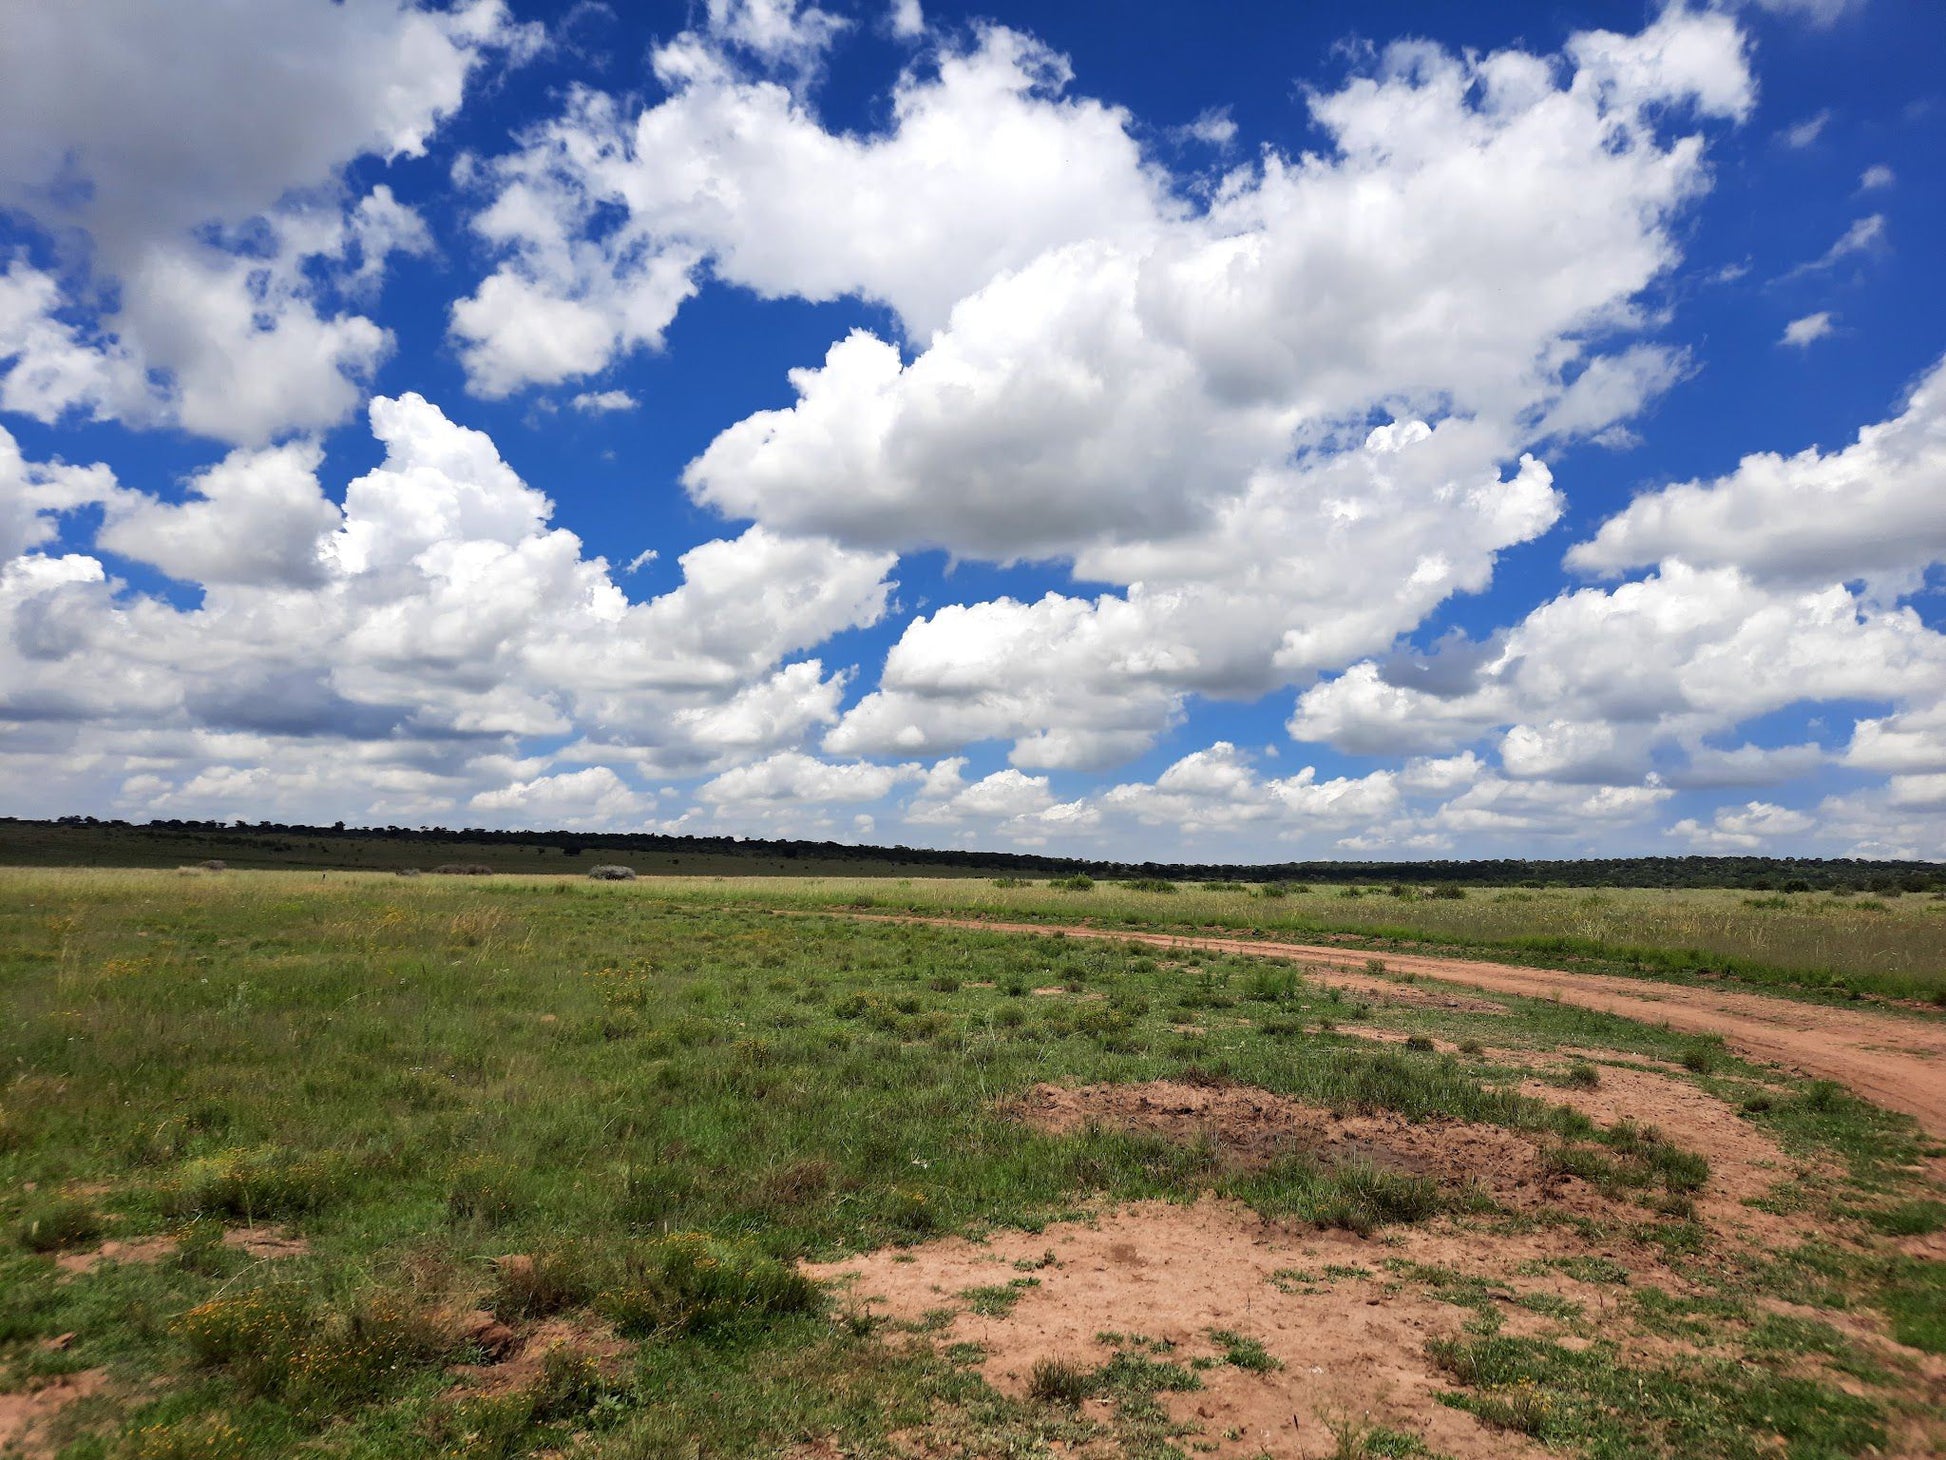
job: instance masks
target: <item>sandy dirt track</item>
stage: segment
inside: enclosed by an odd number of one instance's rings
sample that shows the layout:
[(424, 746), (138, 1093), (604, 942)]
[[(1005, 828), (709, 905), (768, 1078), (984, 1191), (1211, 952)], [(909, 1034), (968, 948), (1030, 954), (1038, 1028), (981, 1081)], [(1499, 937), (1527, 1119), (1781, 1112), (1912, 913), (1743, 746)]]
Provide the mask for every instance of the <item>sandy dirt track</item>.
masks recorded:
[[(1834, 1008), (1788, 998), (1453, 958), (1386, 952), (1387, 970), (1496, 992), (1546, 998), (1679, 1030), (1720, 1036), (1741, 1056), (1841, 1082), (1873, 1103), (1911, 1115), (1934, 1140), (1946, 1140), (1946, 1023), (1874, 1010)], [(1366, 990), (1397, 987), (1385, 980), (1345, 969), (1346, 962), (1364, 959), (1365, 952), (1337, 946), (1198, 935), (1178, 935), (1084, 926), (915, 915), (868, 914), (832, 909), (825, 915), (1023, 934), (1054, 934), (1176, 949), (1287, 958), (1300, 961), (1325, 981)]]

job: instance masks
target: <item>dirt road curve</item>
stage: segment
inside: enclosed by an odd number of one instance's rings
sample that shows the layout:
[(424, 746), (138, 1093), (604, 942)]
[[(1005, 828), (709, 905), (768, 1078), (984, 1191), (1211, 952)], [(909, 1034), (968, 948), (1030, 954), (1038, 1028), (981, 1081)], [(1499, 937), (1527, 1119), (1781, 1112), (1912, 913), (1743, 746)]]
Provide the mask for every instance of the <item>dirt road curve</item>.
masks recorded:
[[(1841, 1009), (1771, 996), (1474, 961), (1387, 952), (1384, 958), (1388, 970), (1504, 993), (1544, 997), (1674, 1029), (1719, 1035), (1741, 1056), (1841, 1082), (1874, 1103), (1913, 1115), (1932, 1138), (1946, 1141), (1946, 1023), (1863, 1009)], [(1078, 926), (846, 912), (847, 917), (1019, 933), (1059, 933), (1071, 937), (1300, 960), (1327, 980), (1367, 988), (1376, 981), (1343, 969), (1347, 961), (1363, 960), (1365, 953), (1341, 947), (1202, 936), (1183, 936)]]

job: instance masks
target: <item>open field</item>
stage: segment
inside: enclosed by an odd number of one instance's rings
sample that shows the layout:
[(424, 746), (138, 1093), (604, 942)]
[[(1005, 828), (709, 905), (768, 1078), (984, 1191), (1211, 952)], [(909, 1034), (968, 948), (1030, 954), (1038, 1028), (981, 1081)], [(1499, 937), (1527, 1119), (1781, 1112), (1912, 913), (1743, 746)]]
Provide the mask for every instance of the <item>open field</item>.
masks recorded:
[(1104, 881), (1075, 891), (1057, 881), (977, 878), (903, 879), (814, 877), (787, 879), (716, 877), (658, 879), (664, 893), (767, 906), (844, 907), (1094, 923), (1105, 926), (1238, 930), (1288, 940), (1343, 934), (1376, 947), (1432, 946), (1528, 959), (1542, 966), (1594, 965), (1599, 971), (1665, 977), (1735, 978), (1761, 986), (1839, 996), (1857, 993), (1946, 1005), (1946, 899), (1933, 896), (1796, 894), (1717, 890), (1487, 888), (1435, 896), (1423, 889), (1328, 886), (1284, 889), (1268, 898), (1258, 886), (1181, 884), (1168, 893)]
[[(0, 872), (0, 1113), (0, 1444), (69, 1457), (951, 1455), (1928, 1455), (1946, 1438), (1946, 1149), (1837, 1087), (1742, 1062), (1714, 1042), (1552, 1002), (1386, 979), (1347, 993), (1278, 960), (1051, 936), (771, 914), (770, 907), (864, 897), (846, 886), (274, 873)], [(1301, 898), (987, 888), (1011, 912), (1091, 897), (1094, 916), (1220, 920)], [(881, 904), (935, 890), (946, 908), (980, 888), (872, 883)]]

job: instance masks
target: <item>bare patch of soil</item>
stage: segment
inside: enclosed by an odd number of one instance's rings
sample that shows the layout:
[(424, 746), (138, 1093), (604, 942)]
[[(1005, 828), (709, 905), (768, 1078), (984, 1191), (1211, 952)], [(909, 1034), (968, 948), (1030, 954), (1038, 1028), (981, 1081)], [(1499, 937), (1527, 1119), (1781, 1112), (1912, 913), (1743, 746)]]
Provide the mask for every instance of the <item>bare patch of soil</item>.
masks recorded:
[(1710, 1161), (1710, 1178), (1704, 1190), (1695, 1196), (1699, 1217), (1715, 1232), (1735, 1235), (1757, 1244), (1801, 1241), (1804, 1222), (1759, 1211), (1745, 1204), (1808, 1169), (1808, 1163), (1790, 1157), (1775, 1142), (1724, 1102), (1686, 1080), (1649, 1071), (1603, 1066), (1597, 1088), (1562, 1087), (1535, 1079), (1519, 1085), (1522, 1094), (1568, 1106), (1604, 1125), (1627, 1120), (1655, 1130)]
[(303, 1255), (309, 1251), (309, 1243), (303, 1238), (274, 1226), (226, 1229), (222, 1239), (225, 1246), (239, 1249), (258, 1259), (279, 1259)]
[[(1595, 1218), (1592, 1223), (1451, 1216), (1369, 1237), (1266, 1220), (1242, 1205), (1207, 1197), (1190, 1206), (1148, 1201), (1031, 1233), (1001, 1232), (984, 1241), (952, 1238), (805, 1268), (862, 1310), (914, 1327), (940, 1345), (977, 1345), (981, 1375), (1002, 1392), (1024, 1396), (1036, 1363), (1053, 1358), (1096, 1371), (1123, 1352), (1189, 1366), (1201, 1387), (1159, 1395), (1195, 1453), (1294, 1460), (1331, 1452), (1324, 1416), (1353, 1415), (1418, 1435), (1431, 1450), (1459, 1460), (1546, 1452), (1437, 1401), (1454, 1384), (1426, 1355), (1427, 1340), (1461, 1335), (1475, 1303), (1489, 1304), (1503, 1332), (1583, 1348), (1596, 1339), (1615, 1344), (1620, 1362), (1656, 1366), (1695, 1356), (1689, 1341), (1646, 1330), (1624, 1296), (1632, 1283), (1693, 1295), (1697, 1283), (1637, 1232), (1645, 1214), (1635, 1201), (1552, 1171), (1545, 1138), (1446, 1118), (1409, 1124), (1398, 1116), (1341, 1113), (1246, 1086), (1159, 1080), (1141, 1085), (1037, 1086), (1012, 1104), (1015, 1117), (1042, 1130), (1067, 1133), (1095, 1124), (1210, 1145), (1229, 1168), (1248, 1170), (1297, 1152), (1328, 1163), (1354, 1157), (1451, 1185), (1476, 1182), (1504, 1209)], [(1711, 1162), (1711, 1177), (1695, 1206), (1712, 1239), (1765, 1248), (1804, 1240), (1808, 1219), (1775, 1217), (1746, 1205), (1801, 1169), (1762, 1132), (1686, 1079), (1652, 1070), (1604, 1066), (1594, 1090), (1527, 1081), (1526, 1093), (1575, 1108), (1595, 1121), (1653, 1127)], [(1896, 1346), (1879, 1320), (1803, 1311), (1864, 1346), (1932, 1399), (1946, 1396), (1946, 1362)], [(1232, 1364), (1218, 1332), (1259, 1343), (1276, 1365), (1260, 1370)], [(1898, 1453), (1925, 1454), (1926, 1440), (1905, 1438)], [(1106, 1402), (1093, 1399), (1085, 1412), (1106, 1419)]]
[(176, 1239), (168, 1235), (122, 1241), (110, 1239), (87, 1251), (59, 1253), (54, 1259), (56, 1266), (63, 1272), (78, 1274), (90, 1272), (100, 1265), (117, 1263), (132, 1264), (155, 1262), (172, 1255), (177, 1249)]
[(458, 1321), (465, 1339), (482, 1347), (490, 1360), (485, 1364), (456, 1366), (449, 1371), (462, 1380), (460, 1392), (493, 1396), (514, 1392), (538, 1381), (549, 1353), (565, 1349), (592, 1359), (603, 1373), (611, 1377), (620, 1371), (622, 1359), (632, 1348), (605, 1323), (584, 1318), (554, 1317), (517, 1331), (504, 1326), (491, 1314), (483, 1310), (461, 1316)]
[[(120, 1241), (111, 1239), (88, 1251), (59, 1254), (54, 1260), (58, 1269), (71, 1274), (85, 1274), (104, 1264), (134, 1264), (157, 1262), (175, 1254), (179, 1247), (178, 1237), (161, 1235)], [(302, 1255), (310, 1250), (305, 1239), (273, 1226), (225, 1229), (222, 1244), (264, 1261)]]
[[(1465, 1311), (1391, 1284), (1354, 1278), (1298, 1287), (1280, 1275), (1330, 1264), (1373, 1270), (1387, 1248), (1342, 1233), (1292, 1236), (1239, 1206), (1207, 1200), (1190, 1207), (1148, 1202), (1103, 1215), (1096, 1223), (1061, 1223), (1040, 1234), (1000, 1233), (983, 1245), (952, 1238), (904, 1253), (886, 1251), (806, 1269), (820, 1278), (845, 1282), (854, 1300), (869, 1311), (911, 1324), (957, 1302), (967, 1289), (1007, 1285), (1027, 1263), (1033, 1280), (1007, 1316), (960, 1311), (935, 1339), (983, 1346), (982, 1376), (1004, 1393), (1023, 1395), (1036, 1362), (1056, 1358), (1096, 1369), (1119, 1347), (1105, 1333), (1170, 1345), (1171, 1362), (1216, 1356), (1220, 1362), (1201, 1371), (1199, 1390), (1159, 1395), (1175, 1421), (1195, 1426), (1198, 1451), (1224, 1456), (1314, 1457), (1330, 1448), (1322, 1416), (1342, 1411), (1419, 1434), (1434, 1451), (1455, 1457), (1538, 1456), (1547, 1452), (1439, 1403), (1433, 1395), (1451, 1385), (1424, 1354), (1427, 1338), (1459, 1334)], [(1282, 1367), (1255, 1373), (1223, 1362), (1212, 1328), (1259, 1342)]]
[(101, 1392), (107, 1384), (107, 1371), (97, 1368), (51, 1378), (24, 1392), (0, 1393), (0, 1453), (23, 1456), (31, 1460), (56, 1452), (48, 1429), (67, 1407)]

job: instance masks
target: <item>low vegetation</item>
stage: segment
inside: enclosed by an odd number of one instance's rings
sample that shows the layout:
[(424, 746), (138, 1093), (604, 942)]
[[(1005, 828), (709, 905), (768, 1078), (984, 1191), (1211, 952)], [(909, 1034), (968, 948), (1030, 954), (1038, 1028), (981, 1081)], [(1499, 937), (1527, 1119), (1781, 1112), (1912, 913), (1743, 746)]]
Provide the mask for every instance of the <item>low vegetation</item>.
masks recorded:
[[(1141, 945), (770, 914), (742, 885), (237, 873), (0, 873), (0, 1231), (0, 1390), (99, 1372), (104, 1386), (49, 1431), (75, 1460), (178, 1456), (737, 1456), (830, 1442), (876, 1455), (923, 1427), (950, 1453), (1036, 1453), (1113, 1430), (1133, 1453), (1189, 1453), (1171, 1398), (1232, 1373), (1273, 1380), (1280, 1360), (1240, 1328), (1205, 1333), (1212, 1370), (1150, 1345), (1048, 1361), (1008, 1396), (918, 1330), (899, 1331), (804, 1276), (798, 1261), (1047, 1223), (1120, 1202), (1226, 1195), (1272, 1220), (1375, 1234), (1446, 1220), (1517, 1232), (1540, 1222), (1405, 1169), (1313, 1152), (1239, 1166), (1213, 1146), (1098, 1125), (1059, 1134), (1024, 1127), (1009, 1105), (1042, 1082), (1239, 1084), (1348, 1114), (1469, 1121), (1520, 1133), (1624, 1213), (1605, 1240), (1661, 1253), (1737, 1317), (1669, 1310), (1666, 1322), (1705, 1323), (1723, 1359), (1649, 1370), (1610, 1351), (1470, 1330), (1437, 1352), (1456, 1407), (1571, 1452), (1632, 1455), (1624, 1403), (1639, 1402), (1676, 1454), (1733, 1454), (1736, 1427), (1786, 1435), (1801, 1454), (1861, 1454), (1890, 1433), (1904, 1382), (1798, 1376), (1812, 1334), (1765, 1330), (1781, 1361), (1739, 1365), (1763, 1293), (1869, 1314), (1913, 1348), (1946, 1349), (1941, 1264), (1887, 1245), (1939, 1226), (1939, 1202), (1903, 1173), (1921, 1145), (1908, 1125), (1822, 1087), (1764, 1081), (1723, 1053), (1683, 1071), (1692, 1040), (1544, 1001), (1358, 1005), (1286, 968), (1247, 958), (1172, 959)], [(1710, 1166), (1673, 1132), (1596, 1122), (1516, 1089), (1534, 1070), (1566, 1070), (1554, 1095), (1608, 1087), (1605, 1073), (1559, 1052), (1596, 1045), (1761, 1108), (1742, 1117), (1832, 1168), (1824, 1186), (1796, 1197), (1857, 1238), (1730, 1266), (1714, 1260), (1682, 1204), (1706, 1187)], [(956, 1300), (1000, 1322), (1051, 1274), (1029, 1262)], [(1362, 1420), (1342, 1429), (1344, 1453), (1409, 1454), (1413, 1438)], [(1249, 893), (1141, 892), (1096, 885), (1092, 907), (1140, 897), (1173, 906)], [(1376, 1254), (1342, 1281), (1426, 1284), (1424, 1274), (1379, 1272)], [(997, 897), (1081, 898), (979, 884)], [(1389, 1043), (1342, 1032), (1384, 1025)]]

